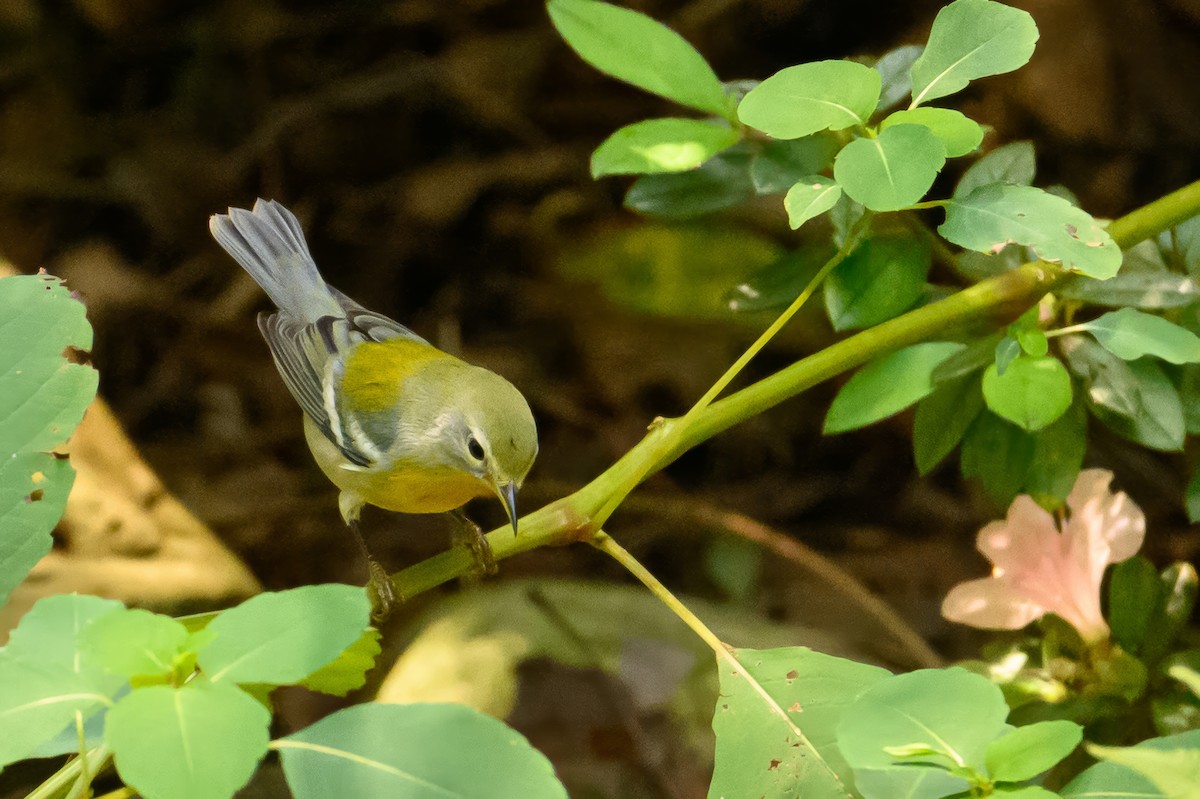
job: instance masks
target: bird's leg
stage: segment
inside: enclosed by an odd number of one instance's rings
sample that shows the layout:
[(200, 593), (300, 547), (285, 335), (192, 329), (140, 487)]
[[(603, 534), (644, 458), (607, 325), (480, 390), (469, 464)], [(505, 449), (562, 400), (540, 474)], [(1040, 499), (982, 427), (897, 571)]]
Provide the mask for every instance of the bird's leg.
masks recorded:
[(489, 542), (479, 525), (473, 522), (460, 507), (447, 513), (451, 519), (451, 527), (452, 545), (465, 547), (470, 554), (475, 566), (476, 573), (481, 576), (496, 574), (498, 570), (497, 564)]
[(354, 518), (346, 522), (366, 561), (369, 574), (367, 590), (372, 606), (371, 619), (377, 623), (385, 621), (395, 609), (403, 603), (386, 569), (371, 554), (359, 529), (358, 519)]

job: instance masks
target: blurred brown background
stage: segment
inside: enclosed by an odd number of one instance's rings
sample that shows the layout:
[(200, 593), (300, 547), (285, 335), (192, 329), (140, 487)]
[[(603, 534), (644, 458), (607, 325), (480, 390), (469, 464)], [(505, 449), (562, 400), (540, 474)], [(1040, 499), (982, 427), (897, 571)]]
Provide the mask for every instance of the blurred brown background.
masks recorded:
[[(162, 482), (270, 588), (364, 579), (362, 565), (336, 514), (335, 492), (310, 462), (296, 409), (277, 376), (253, 320), (267, 299), (207, 235), (208, 214), (265, 197), (281, 200), (300, 216), (325, 277), (349, 295), (406, 323), (438, 345), (501, 372), (525, 392), (539, 421), (543, 452), (520, 501), (527, 512), (589, 480), (639, 439), (652, 417), (683, 412), (754, 336), (763, 320), (639, 313), (621, 304), (621, 291), (559, 264), (606, 262), (605, 242), (639, 223), (620, 208), (622, 181), (591, 182), (587, 155), (610, 131), (632, 121), (679, 110), (592, 71), (558, 39), (540, 2), (517, 0), (346, 2), (107, 0), (6, 0), (0, 6), (0, 254), (25, 272), (42, 267), (66, 277), (90, 307), (102, 395)], [(894, 651), (873, 651), (878, 635), (798, 563), (750, 544), (761, 524), (832, 556), (952, 657), (974, 640), (942, 623), (936, 611), (946, 587), (985, 568), (971, 552), (974, 531), (997, 511), (948, 464), (924, 481), (913, 472), (906, 418), (827, 440), (818, 434), (833, 386), (826, 386), (701, 446), (638, 492), (609, 528), (674, 589), (729, 604), (747, 617), (818, 627), (861, 656), (912, 666)], [(987, 79), (950, 101), (993, 129), (984, 146), (1030, 137), (1039, 147), (1039, 184), (1063, 182), (1097, 215), (1116, 215), (1197, 177), (1200, 152), (1200, 4), (1194, 0), (1045, 0), (1023, 3), (1043, 32), (1032, 64), (1014, 75)], [(633, 0), (627, 4), (669, 23), (696, 45), (723, 79), (759, 78), (799, 61), (865, 55), (921, 40), (941, 3), (776, 0)], [(588, 705), (612, 706), (602, 675), (543, 663), (525, 674), (517, 714), (521, 729), (543, 746), (564, 728), (590, 730), (564, 758), (584, 758), (571, 788), (580, 795), (697, 795), (708, 765), (679, 757), (677, 779), (646, 780), (644, 732), (671, 741), (671, 731), (639, 730)], [(1162, 557), (1193, 557), (1198, 544), (1180, 510), (1181, 459), (1155, 457), (1101, 435), (1088, 462), (1108, 467), (1147, 510)], [(443, 521), (368, 512), (364, 529), (379, 558), (398, 569), (446, 546)], [(565, 576), (629, 582), (619, 568), (585, 547), (533, 553), (504, 563), (499, 578)], [(830, 340), (827, 327), (815, 313), (804, 318), (748, 371), (763, 375)], [(722, 223), (786, 247), (793, 240), (776, 197)], [(698, 287), (714, 300), (753, 271), (732, 257)], [(669, 308), (672, 281), (697, 281), (683, 273), (639, 275)], [(302, 697), (281, 713), (284, 726), (305, 723), (321, 709)], [(482, 523), (500, 523), (499, 508), (485, 502), (471, 512)], [(573, 718), (560, 705), (566, 696), (579, 704)]]

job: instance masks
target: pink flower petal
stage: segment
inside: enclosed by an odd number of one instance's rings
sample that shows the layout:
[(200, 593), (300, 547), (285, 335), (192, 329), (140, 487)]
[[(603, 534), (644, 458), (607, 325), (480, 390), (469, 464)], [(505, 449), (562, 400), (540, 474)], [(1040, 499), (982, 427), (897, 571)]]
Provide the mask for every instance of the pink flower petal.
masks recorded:
[(942, 604), (942, 615), (951, 621), (987, 629), (1021, 629), (1044, 614), (1046, 610), (1009, 584), (1004, 578), (993, 577), (968, 581), (955, 586), (947, 595)]
[(1016, 498), (1010, 507), (1005, 520), (990, 523), (981, 530), (977, 539), (977, 547), (1001, 572), (1005, 573), (1026, 568), (1031, 564), (1053, 555), (1058, 546), (1058, 531), (1052, 516), (1039, 506), (1026, 494)]

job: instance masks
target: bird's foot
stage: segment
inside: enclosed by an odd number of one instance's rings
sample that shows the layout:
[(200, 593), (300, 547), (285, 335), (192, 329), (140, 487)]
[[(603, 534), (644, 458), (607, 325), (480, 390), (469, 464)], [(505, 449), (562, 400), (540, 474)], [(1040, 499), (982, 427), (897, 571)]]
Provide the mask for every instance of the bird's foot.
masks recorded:
[(498, 572), (498, 566), (490, 544), (481, 527), (460, 511), (451, 512), (453, 523), (452, 543), (465, 548), (471, 556), (475, 574), (480, 577), (493, 575)]
[(379, 562), (371, 558), (368, 562), (369, 579), (366, 588), (372, 607), (371, 618), (376, 624), (380, 624), (387, 620), (393, 611), (403, 604), (403, 600), (386, 570)]

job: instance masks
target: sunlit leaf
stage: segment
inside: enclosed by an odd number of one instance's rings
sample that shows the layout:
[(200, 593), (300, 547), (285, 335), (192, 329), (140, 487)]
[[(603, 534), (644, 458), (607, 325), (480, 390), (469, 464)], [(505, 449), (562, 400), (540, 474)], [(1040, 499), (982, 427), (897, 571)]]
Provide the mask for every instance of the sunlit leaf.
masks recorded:
[(792, 186), (786, 194), (784, 202), (788, 215), (791, 228), (797, 229), (805, 222), (827, 211), (835, 205), (843, 190), (831, 179), (817, 174), (806, 177)]
[(1087, 748), (1089, 753), (1102, 760), (1123, 766), (1146, 778), (1166, 799), (1195, 799), (1200, 781), (1200, 746), (1176, 749), (1154, 749), (1146, 747), (1112, 747), (1089, 744)]
[(425, 799), (429, 797), (486, 797), (493, 799), (566, 799), (565, 791), (548, 760), (516, 732), (499, 721), (463, 705), (434, 703), (399, 705), (369, 703), (343, 709), (298, 732), (275, 742), (289, 786), (297, 799), (325, 799), (336, 796), (387, 797), (394, 799)]
[(947, 157), (955, 158), (977, 150), (983, 139), (983, 130), (980, 125), (956, 110), (930, 107), (922, 107), (897, 111), (885, 118), (881, 124), (881, 130), (899, 124), (917, 124), (928, 128), (944, 145)]
[(587, 62), (600, 71), (650, 92), (690, 107), (720, 116), (729, 116), (729, 106), (724, 88), (708, 63), (688, 42), (669, 28), (638, 12), (594, 0), (549, 0), (547, 7), (552, 23), (570, 46)]
[(960, 91), (972, 80), (1015, 70), (1025, 64), (1032, 54), (1038, 38), (1037, 26), (1028, 12), (988, 0), (956, 0), (941, 9), (935, 19), (923, 54), (914, 63), (911, 70), (913, 106)]
[(982, 384), (983, 394), (989, 408), (995, 413), (1029, 431), (1041, 430), (1059, 418), (1071, 404), (1072, 393), (1070, 376), (1060, 360), (1051, 356), (1034, 357), (1022, 355), (1012, 361), (1001, 376), (996, 364), (985, 370)]
[(113, 673), (129, 677), (138, 675), (165, 674), (172, 670), (175, 657), (182, 652), (189, 635), (186, 628), (172, 618), (140, 609), (130, 609), (108, 614), (88, 625), (81, 635), (79, 649), (87, 659)]
[[(1172, 799), (1169, 794), (1156, 787), (1150, 779), (1135, 770), (1111, 761), (1105, 761), (1093, 765), (1080, 774), (1059, 791), (1063, 799), (1092, 799), (1103, 796), (1107, 799)], [(1146, 740), (1132, 748), (1158, 753), (1165, 753), (1177, 751), (1192, 752), (1200, 751), (1200, 729), (1180, 734)]]
[(646, 120), (626, 126), (616, 131), (594, 151), (591, 160), (591, 170), (593, 177), (618, 174), (646, 174), (680, 172), (696, 168), (717, 153), (739, 141), (739, 134), (725, 125), (690, 119), (668, 118)]
[(765, 80), (745, 96), (738, 107), (738, 117), (742, 123), (778, 139), (795, 139), (826, 130), (840, 130), (856, 125), (865, 125), (876, 108), (881, 88), (880, 74), (869, 67), (851, 61), (827, 60), (788, 67)]
[(994, 781), (1017, 782), (1031, 779), (1045, 772), (1068, 756), (1081, 742), (1083, 734), (1082, 726), (1065, 719), (1039, 722), (1010, 730), (991, 742), (987, 747), (985, 760), (989, 777)]

